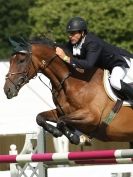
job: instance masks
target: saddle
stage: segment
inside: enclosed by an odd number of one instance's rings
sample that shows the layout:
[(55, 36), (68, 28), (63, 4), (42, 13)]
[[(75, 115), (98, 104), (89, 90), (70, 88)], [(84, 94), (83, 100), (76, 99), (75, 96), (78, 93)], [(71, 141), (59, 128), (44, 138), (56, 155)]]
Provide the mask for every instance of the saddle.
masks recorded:
[[(115, 102), (118, 100), (123, 100), (123, 106), (129, 106), (133, 105), (133, 103), (132, 103), (127, 99), (126, 98), (121, 91), (119, 91), (115, 89), (111, 86), (109, 81), (110, 77), (110, 72), (108, 70), (104, 70), (104, 74), (103, 81), (105, 90), (110, 99), (114, 101)], [(130, 85), (132, 86), (133, 89), (133, 81)], [(129, 77), (128, 75), (124, 78)]]

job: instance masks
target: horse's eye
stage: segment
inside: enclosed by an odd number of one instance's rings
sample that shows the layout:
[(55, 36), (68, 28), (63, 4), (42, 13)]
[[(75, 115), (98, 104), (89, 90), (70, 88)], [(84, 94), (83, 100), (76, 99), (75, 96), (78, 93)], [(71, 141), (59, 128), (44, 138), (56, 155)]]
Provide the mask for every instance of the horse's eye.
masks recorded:
[(19, 63), (23, 63), (25, 60), (25, 58), (22, 59), (21, 60), (20, 58)]

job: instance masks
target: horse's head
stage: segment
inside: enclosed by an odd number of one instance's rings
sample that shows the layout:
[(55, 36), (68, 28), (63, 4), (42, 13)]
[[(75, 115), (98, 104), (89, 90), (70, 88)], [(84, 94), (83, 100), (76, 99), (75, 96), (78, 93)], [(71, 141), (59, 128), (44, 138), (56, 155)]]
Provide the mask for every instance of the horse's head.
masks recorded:
[(6, 96), (10, 99), (16, 96), (17, 96), (18, 93), (21, 87), (25, 85), (32, 78), (37, 75), (38, 72), (41, 72), (51, 80), (52, 85), (54, 85), (55, 89), (62, 86), (63, 85), (65, 80), (69, 77), (71, 72), (70, 69), (71, 68), (71, 70), (74, 70), (72, 66), (71, 67), (62, 60), (57, 56), (55, 52), (55, 48), (56, 44), (51, 40), (47, 38), (43, 38), (41, 39), (37, 38), (33, 39), (29, 42), (27, 42), (22, 39), (18, 41), (10, 40), (11, 43), (14, 48), (14, 52), (10, 59), (10, 65), (8, 74), (6, 76), (6, 80), (5, 84), (4, 89)]
[[(37, 75), (37, 72), (43, 72), (47, 77), (50, 75), (54, 76), (52, 75), (50, 70), (52, 63), (56, 60), (54, 59), (59, 57), (55, 54), (55, 43), (51, 40), (45, 37), (46, 38), (34, 38), (28, 42), (23, 39), (24, 38), (11, 39), (9, 40), (12, 46), (14, 51), (10, 59), (10, 65), (8, 74), (6, 76), (6, 81), (4, 87), (4, 91), (8, 99), (10, 99), (16, 96), (21, 88), (23, 86), (27, 83), (28, 83), (30, 79)], [(55, 67), (53, 72), (57, 73), (57, 71)], [(60, 58), (59, 61), (61, 62)]]
[(4, 87), (4, 91), (8, 99), (10, 99), (13, 97), (17, 96), (18, 93), (21, 87), (27, 83), (33, 77), (37, 74), (37, 73), (36, 69), (32, 60), (31, 47), (31, 45), (23, 40), (22, 38), (19, 42), (14, 40), (10, 39), (10, 43), (11, 43), (14, 49), (14, 51), (10, 59), (10, 65), (8, 74), (6, 76), (6, 81)]

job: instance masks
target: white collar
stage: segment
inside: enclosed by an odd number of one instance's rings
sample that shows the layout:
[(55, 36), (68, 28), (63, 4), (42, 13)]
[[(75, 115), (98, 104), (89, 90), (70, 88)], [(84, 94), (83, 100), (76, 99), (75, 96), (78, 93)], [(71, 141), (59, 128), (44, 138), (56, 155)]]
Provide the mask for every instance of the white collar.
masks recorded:
[(84, 43), (85, 39), (86, 36), (84, 36), (81, 41), (78, 45), (74, 45), (73, 48), (73, 55), (76, 56), (76, 55), (80, 55), (81, 53), (82, 44)]

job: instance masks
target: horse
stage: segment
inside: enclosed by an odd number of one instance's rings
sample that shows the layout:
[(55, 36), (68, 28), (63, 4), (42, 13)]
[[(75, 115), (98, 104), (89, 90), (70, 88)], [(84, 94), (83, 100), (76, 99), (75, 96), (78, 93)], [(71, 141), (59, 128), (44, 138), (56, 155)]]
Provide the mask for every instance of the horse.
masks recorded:
[[(133, 111), (131, 106), (120, 106), (116, 105), (116, 102), (110, 99), (105, 90), (103, 84), (103, 80), (104, 70), (100, 68), (93, 68), (88, 71), (81, 72), (71, 65), (67, 63), (61, 59), (57, 56), (55, 51), (57, 44), (50, 39), (45, 37), (44, 39), (24, 40), (17, 41), (9, 40), (14, 48), (14, 53), (11, 55), (10, 60), (9, 72), (7, 73), (4, 86), (4, 91), (8, 99), (10, 99), (18, 95), (20, 89), (40, 72), (44, 74), (51, 82), (52, 88), (51, 90), (53, 101), (56, 107), (56, 109), (51, 110), (39, 113), (36, 118), (36, 121), (38, 125), (43, 127), (47, 132), (51, 133), (54, 137), (58, 137), (64, 135), (69, 139), (70, 143), (79, 144), (80, 140), (80, 136), (76, 132), (76, 130), (87, 136), (91, 138), (95, 138), (102, 141), (109, 142), (107, 141), (125, 142), (129, 142), (133, 140)], [(111, 121), (106, 121), (113, 111), (114, 117)], [(54, 126), (47, 122), (48, 121), (57, 123), (57, 126)], [(120, 109), (116, 109), (117, 106)]]

